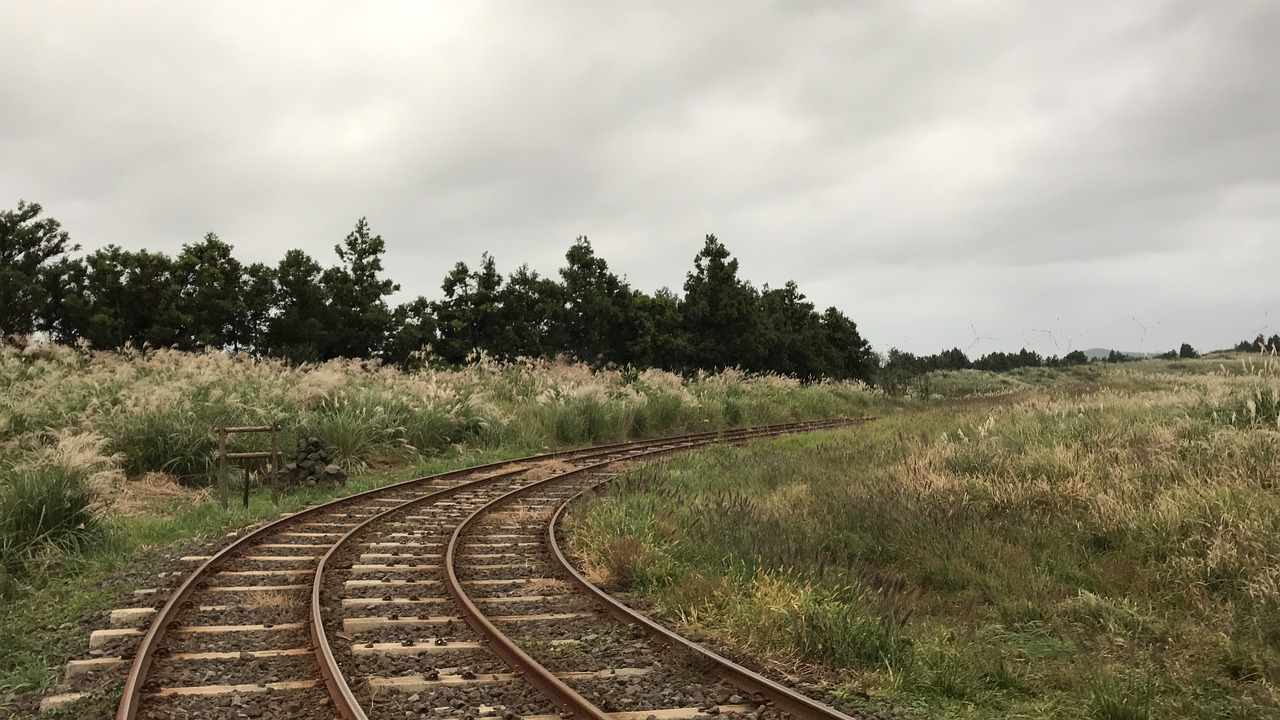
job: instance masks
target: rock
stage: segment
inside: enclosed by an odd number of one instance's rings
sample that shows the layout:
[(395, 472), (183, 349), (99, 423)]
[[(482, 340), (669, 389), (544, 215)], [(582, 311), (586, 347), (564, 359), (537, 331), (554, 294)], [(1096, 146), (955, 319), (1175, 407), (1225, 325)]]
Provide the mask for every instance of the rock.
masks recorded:
[(332, 487), (344, 486), (348, 475), (335, 463), (333, 455), (327, 450), (322, 441), (315, 437), (309, 437), (298, 442), (292, 455), (293, 460), (285, 465), (279, 473), (279, 483), (286, 488), (298, 486), (307, 487), (321, 485)]

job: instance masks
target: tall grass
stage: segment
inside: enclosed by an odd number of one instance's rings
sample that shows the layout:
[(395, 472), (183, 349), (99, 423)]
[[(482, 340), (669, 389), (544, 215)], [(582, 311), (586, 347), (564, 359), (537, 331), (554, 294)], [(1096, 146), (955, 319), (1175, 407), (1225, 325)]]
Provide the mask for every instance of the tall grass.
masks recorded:
[[(348, 471), (420, 461), (431, 456), (473, 450), (531, 451), (759, 422), (859, 414), (877, 400), (857, 383), (802, 385), (788, 378), (725, 373), (687, 378), (659, 371), (593, 371), (585, 365), (545, 361), (495, 362), (483, 357), (464, 367), (401, 372), (369, 361), (340, 361), (294, 367), (272, 359), (159, 350), (107, 353), (36, 343), (21, 349), (0, 347), (0, 548), (7, 558), (29, 555), (38, 545), (73, 550), (88, 543), (97, 527), (93, 501), (105, 499), (91, 478), (106, 469), (134, 478), (160, 471), (196, 488), (211, 484), (217, 426), (281, 423), (284, 451), (298, 438), (316, 436), (326, 443)], [(266, 436), (235, 436), (233, 450), (265, 450)], [(55, 457), (60, 449), (77, 445), (94, 451), (84, 458)], [(19, 572), (22, 562), (8, 562), (9, 572)]]
[(93, 508), (97, 499), (84, 474), (57, 467), (42, 467), (14, 471), (0, 493), (0, 557), (9, 573), (17, 571), (22, 561), (33, 550), (44, 544), (63, 551), (76, 551), (98, 538), (101, 528)]
[(119, 477), (119, 457), (104, 453), (105, 440), (100, 436), (51, 433), (49, 444), (32, 449), (16, 458), (6, 456), (0, 464), (0, 476), (5, 480), (0, 486), (0, 597), (12, 590), (15, 579), (27, 577), (105, 539), (107, 532), (102, 520), (103, 500)]
[(357, 467), (369, 461), (428, 455), (461, 446), (490, 446), (519, 443), (531, 448), (617, 440), (642, 435), (860, 412), (875, 400), (858, 384), (803, 385), (783, 377), (744, 375), (733, 371), (689, 379), (653, 370), (637, 373), (593, 371), (583, 365), (542, 361), (498, 363), (482, 358), (467, 367), (402, 373), (373, 363), (340, 361), (293, 367), (269, 359), (169, 351), (101, 353), (36, 344), (23, 351), (8, 348), (0, 352), (0, 443), (11, 450), (42, 444), (52, 428), (104, 436), (109, 452), (119, 453), (130, 476), (160, 470), (198, 481), (208, 473), (217, 425), (280, 422), (287, 437), (315, 435), (335, 447), (340, 461)]

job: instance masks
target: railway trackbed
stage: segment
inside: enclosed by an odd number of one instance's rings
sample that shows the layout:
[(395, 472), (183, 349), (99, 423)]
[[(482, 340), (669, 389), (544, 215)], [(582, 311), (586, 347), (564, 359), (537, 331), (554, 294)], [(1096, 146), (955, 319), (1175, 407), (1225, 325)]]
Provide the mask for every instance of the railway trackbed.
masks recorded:
[(112, 614), (136, 625), (94, 632), (90, 642), (100, 657), (68, 663), (68, 681), (125, 673), (117, 720), (172, 718), (422, 718), (557, 720), (569, 716), (599, 720), (674, 720), (711, 717), (849, 719), (846, 715), (721, 658), (619, 604), (576, 571), (560, 548), (557, 525), (570, 501), (632, 465), (693, 448), (853, 424), (862, 420), (834, 420), (690, 435), (611, 445), (489, 464), (379, 488), (295, 513), (248, 532), (207, 558), (188, 558), (199, 565), (161, 602)]

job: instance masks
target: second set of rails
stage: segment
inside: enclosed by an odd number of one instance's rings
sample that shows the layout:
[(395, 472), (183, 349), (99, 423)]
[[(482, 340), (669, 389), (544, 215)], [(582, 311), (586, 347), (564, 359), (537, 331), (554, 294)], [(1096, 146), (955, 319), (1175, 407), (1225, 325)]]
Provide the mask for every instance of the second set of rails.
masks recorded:
[(288, 516), (249, 532), (199, 564), (157, 610), (130, 662), (116, 718), (339, 718), (428, 717), (548, 720), (570, 716), (600, 720), (675, 720), (716, 716), (838, 718), (849, 717), (729, 662), (623, 608), (572, 567), (559, 544), (556, 527), (570, 499), (608, 480), (628, 464), (702, 446), (853, 424), (860, 420), (834, 420), (673, 437), (556, 453), (474, 467), (360, 493)]

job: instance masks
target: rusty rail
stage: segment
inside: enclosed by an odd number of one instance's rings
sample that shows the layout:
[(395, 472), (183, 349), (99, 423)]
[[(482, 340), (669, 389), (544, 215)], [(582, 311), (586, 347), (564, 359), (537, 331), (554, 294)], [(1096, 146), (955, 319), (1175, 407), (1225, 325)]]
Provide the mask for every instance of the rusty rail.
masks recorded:
[[(476, 606), (462, 587), (455, 569), (456, 549), (468, 525), (495, 506), (549, 484), (560, 482), (566, 478), (591, 472), (612, 464), (614, 460), (606, 460), (525, 485), (502, 495), (477, 509), (456, 527), (445, 553), (446, 589), (458, 605), (466, 621), (484, 640), (490, 650), (496, 654), (527, 682), (545, 694), (562, 710), (584, 720), (611, 720), (610, 716), (588, 701), (525, 652), (492, 623)], [(828, 423), (795, 424), (743, 430), (738, 433), (726, 433), (718, 438), (707, 438), (685, 442), (632, 456), (636, 458), (661, 456), (678, 450), (710, 444), (718, 440), (737, 442), (755, 438), (780, 436), (797, 427), (814, 428), (827, 427)], [(853, 720), (840, 714), (839, 720)]]
[[(702, 433), (611, 444), (549, 453), (490, 463), (408, 480), (336, 499), (273, 521), (240, 537), (197, 567), (173, 592), (148, 626), (127, 673), (116, 715), (117, 720), (135, 720), (140, 704), (143, 685), (159, 644), (180, 608), (202, 581), (203, 576), (217, 568), (242, 549), (261, 538), (277, 532), (290, 525), (318, 514), (380, 494), (390, 493), (420, 485), (473, 473), (497, 469), (505, 465), (513, 465), (631, 447), (668, 444), (700, 438), (717, 437), (733, 431), (712, 431)], [(334, 703), (340, 702), (339, 696), (333, 696)], [(347, 718), (360, 718), (356, 714)]]
[(559, 545), (556, 529), (568, 507), (584, 495), (609, 482), (606, 480), (576, 494), (561, 505), (549, 520), (547, 541), (555, 559), (577, 587), (595, 599), (605, 611), (621, 622), (639, 627), (658, 643), (681, 647), (713, 663), (718, 673), (725, 681), (751, 693), (759, 693), (781, 710), (801, 720), (855, 720), (849, 716), (830, 706), (803, 695), (681, 636), (622, 603), (592, 583), (571, 564)]
[[(324, 627), (321, 600), (325, 570), (330, 559), (354, 537), (365, 530), (368, 526), (392, 514), (403, 511), (413, 506), (440, 500), (480, 484), (497, 480), (524, 472), (523, 467), (439, 490), (405, 502), (363, 520), (337, 540), (321, 558), (318, 563), (312, 586), (310, 614), (310, 632), (318, 663), (336, 709), (340, 716), (347, 720), (369, 720), (351, 689), (339, 667)], [(473, 473), (477, 470), (473, 468), (462, 471), (455, 471), (446, 475)]]
[(571, 450), (543, 455), (491, 463), (409, 480), (347, 496), (278, 519), (239, 538), (196, 568), (173, 593), (154, 618), (143, 638), (126, 677), (120, 703), (117, 710), (117, 720), (134, 720), (138, 710), (142, 687), (155, 652), (169, 625), (180, 608), (196, 588), (204, 575), (214, 570), (246, 546), (303, 519), (373, 496), (488, 469), (540, 459), (556, 458), (583, 452), (580, 450)]
[[(525, 472), (528, 468), (519, 468), (448, 488), (413, 499), (365, 519), (341, 537), (320, 559), (313, 579), (310, 614), (310, 632), (318, 663), (336, 709), (340, 716), (347, 720), (368, 720), (368, 716), (358, 702), (339, 666), (324, 626), (321, 602), (325, 574), (329, 560), (354, 537), (379, 520), (414, 506), (443, 499), (458, 492)], [(682, 441), (691, 444), (720, 440), (726, 433), (717, 432), (615, 444), (582, 450), (561, 452), (537, 457), (544, 460), (558, 457), (606, 454), (623, 449), (642, 448), (648, 445), (669, 445)], [(537, 674), (526, 676), (530, 683), (553, 698), (557, 705), (564, 710), (578, 714), (591, 705), (553, 676), (544, 684), (540, 684)], [(498, 648), (491, 648), (514, 669), (527, 668), (524, 660), (533, 661), (518, 648), (511, 646), (512, 653), (505, 654)], [(509, 463), (503, 462), (446, 473), (436, 479), (469, 474)], [(450, 586), (450, 593), (462, 608), (469, 606), (475, 612), (480, 613), (465, 595), (454, 595)], [(554, 480), (568, 476), (569, 472), (547, 479)], [(456, 577), (449, 566), (448, 576), (456, 581)], [(488, 624), (488, 620), (477, 614), (480, 623)], [(452, 556), (446, 553), (446, 566), (450, 565)], [(491, 637), (481, 630), (482, 637)], [(596, 717), (588, 711), (588, 717)]]

